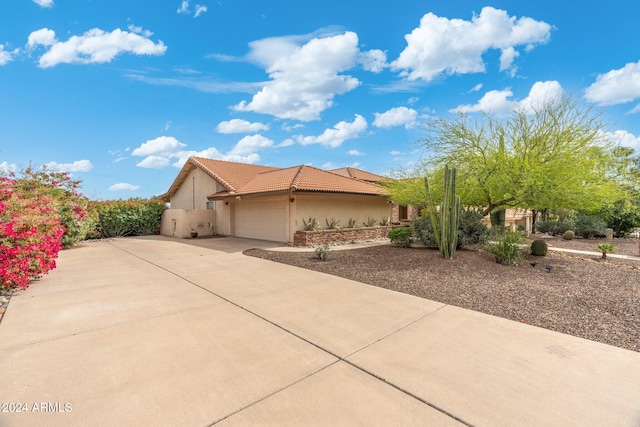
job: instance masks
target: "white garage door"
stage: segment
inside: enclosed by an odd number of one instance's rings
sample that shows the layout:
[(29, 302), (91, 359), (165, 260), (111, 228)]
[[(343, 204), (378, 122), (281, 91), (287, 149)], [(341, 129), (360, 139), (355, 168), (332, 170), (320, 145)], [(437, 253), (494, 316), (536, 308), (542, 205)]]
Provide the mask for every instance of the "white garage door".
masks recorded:
[(287, 234), (288, 210), (287, 200), (261, 201), (243, 200), (235, 205), (235, 236), (240, 237), (281, 242), (287, 242), (288, 238)]

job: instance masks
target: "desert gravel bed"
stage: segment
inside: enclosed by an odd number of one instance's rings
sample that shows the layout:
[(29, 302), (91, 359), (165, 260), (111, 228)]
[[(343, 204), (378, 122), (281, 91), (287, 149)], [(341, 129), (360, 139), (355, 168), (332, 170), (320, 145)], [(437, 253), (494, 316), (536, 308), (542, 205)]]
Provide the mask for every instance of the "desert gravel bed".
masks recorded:
[[(453, 261), (442, 260), (438, 251), (422, 247), (400, 248), (385, 244), (359, 249), (332, 251), (326, 261), (319, 261), (312, 252), (269, 251), (254, 249), (244, 252), (248, 255), (322, 272), (397, 291), (553, 330), (635, 351), (640, 351), (640, 260), (602, 259), (598, 256), (567, 254), (550, 251), (545, 257), (533, 257), (529, 255), (517, 266), (505, 266), (495, 263), (493, 257), (484, 250), (460, 250)], [(596, 244), (603, 241), (577, 239), (570, 241), (548, 237), (550, 246), (597, 252)], [(638, 256), (638, 240), (615, 239), (616, 253)], [(537, 261), (537, 265), (532, 268), (530, 261)], [(546, 264), (552, 267), (550, 272), (545, 269)]]

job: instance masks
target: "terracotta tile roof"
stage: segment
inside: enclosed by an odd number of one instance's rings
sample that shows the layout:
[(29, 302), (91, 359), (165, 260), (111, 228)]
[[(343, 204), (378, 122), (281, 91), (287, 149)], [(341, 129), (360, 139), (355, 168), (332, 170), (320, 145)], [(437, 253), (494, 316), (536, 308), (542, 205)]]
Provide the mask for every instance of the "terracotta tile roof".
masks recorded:
[(278, 168), (251, 164), (223, 161), (198, 157), (192, 157), (190, 160), (201, 167), (204, 171), (222, 184), (229, 192), (235, 192), (240, 188), (245, 185), (259, 174), (264, 172), (278, 170)]
[(222, 184), (228, 192), (234, 192), (262, 172), (279, 169), (273, 167), (217, 160), (198, 157), (191, 157), (187, 161), (172, 184), (169, 190), (163, 195), (159, 197), (167, 202), (177, 191), (191, 171), (198, 167), (210, 176)]
[[(214, 179), (222, 184), (226, 190), (210, 195), (208, 199), (219, 199), (244, 195), (299, 191), (314, 192), (360, 194), (371, 195), (386, 195), (386, 190), (375, 184), (336, 173), (305, 165), (286, 168), (279, 168), (195, 157), (191, 157), (185, 164), (167, 193), (160, 197), (167, 201), (174, 195), (192, 170), (198, 167)], [(380, 176), (360, 170), (361, 176)]]
[(329, 171), (343, 176), (344, 176), (356, 179), (363, 181), (374, 182), (381, 182), (390, 178), (380, 175), (374, 174), (370, 172), (355, 168), (351, 167), (346, 167), (344, 168), (334, 169)]
[(319, 169), (311, 166), (305, 165), (261, 173), (244, 186), (240, 188), (236, 194), (243, 195), (272, 192), (293, 191), (303, 191), (358, 194), (381, 195), (387, 194), (381, 186), (345, 177), (332, 172)]

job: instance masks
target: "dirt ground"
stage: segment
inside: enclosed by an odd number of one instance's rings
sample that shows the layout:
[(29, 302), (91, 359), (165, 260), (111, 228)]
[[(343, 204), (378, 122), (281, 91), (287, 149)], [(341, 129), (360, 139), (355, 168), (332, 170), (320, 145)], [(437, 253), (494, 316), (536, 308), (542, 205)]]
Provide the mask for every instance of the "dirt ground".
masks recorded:
[[(523, 261), (514, 266), (499, 265), (486, 250), (459, 250), (453, 260), (444, 260), (437, 250), (422, 247), (402, 248), (385, 244), (376, 246), (351, 250), (331, 251), (326, 261), (318, 260), (313, 252), (297, 252), (267, 251), (255, 249), (244, 252), (248, 255), (318, 271), (401, 292), (513, 320), (640, 352), (640, 261), (609, 258), (603, 261), (599, 254), (589, 255), (568, 254), (551, 251), (544, 257), (525, 255)], [(569, 241), (558, 238), (544, 237), (550, 246), (597, 252), (597, 245), (605, 240), (576, 239)], [(638, 256), (638, 239), (614, 239), (615, 253)]]

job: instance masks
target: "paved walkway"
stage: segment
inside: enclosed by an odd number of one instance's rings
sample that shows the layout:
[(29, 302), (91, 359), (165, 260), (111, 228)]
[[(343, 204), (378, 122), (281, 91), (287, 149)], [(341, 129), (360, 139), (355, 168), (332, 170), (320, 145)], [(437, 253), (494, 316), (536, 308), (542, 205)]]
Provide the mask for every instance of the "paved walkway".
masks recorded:
[(268, 243), (234, 239), (177, 240), (155, 236), (96, 242), (60, 253), (59, 267), (26, 291), (13, 297), (0, 327), (0, 426), (131, 426), (288, 425), (565, 426), (640, 426), (640, 353), (622, 349), (328, 275), (241, 255), (246, 247), (269, 247)]

